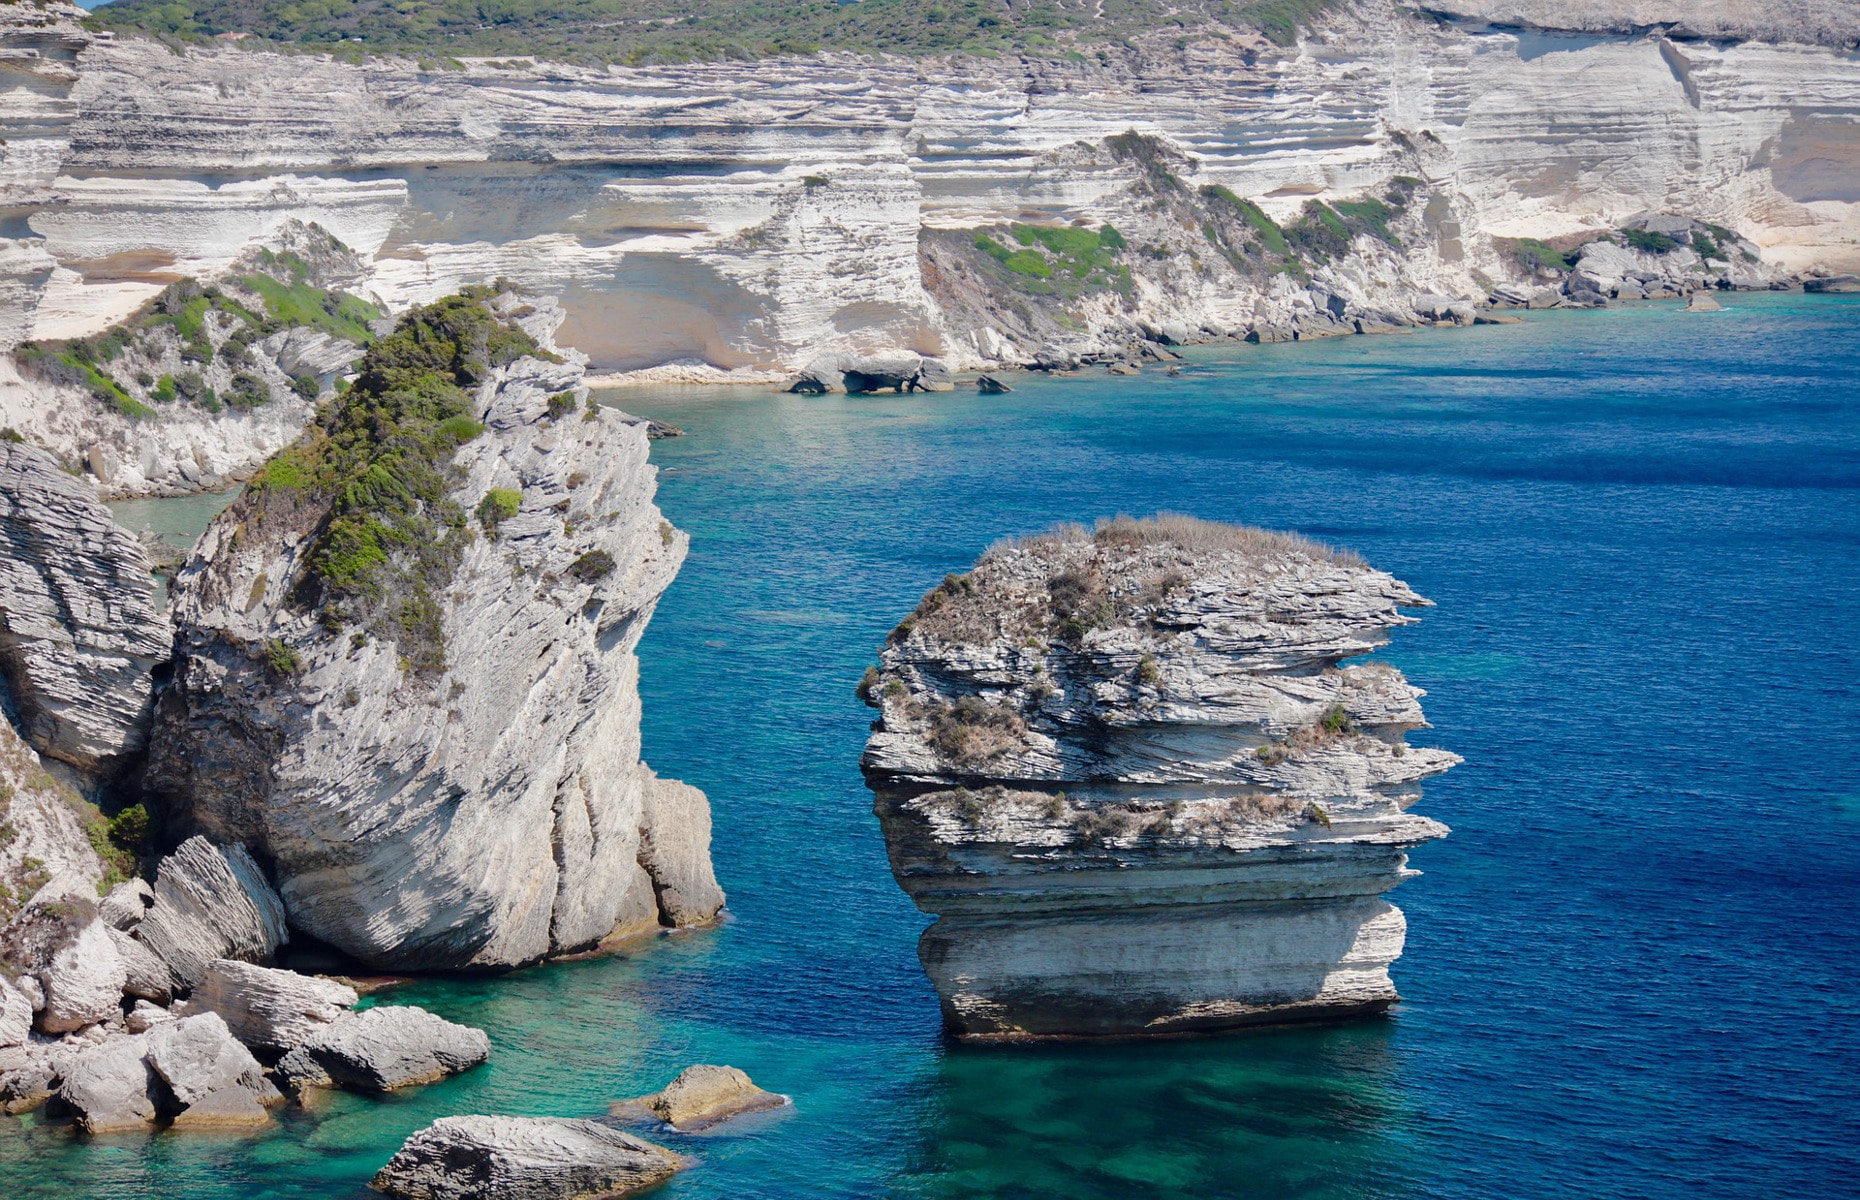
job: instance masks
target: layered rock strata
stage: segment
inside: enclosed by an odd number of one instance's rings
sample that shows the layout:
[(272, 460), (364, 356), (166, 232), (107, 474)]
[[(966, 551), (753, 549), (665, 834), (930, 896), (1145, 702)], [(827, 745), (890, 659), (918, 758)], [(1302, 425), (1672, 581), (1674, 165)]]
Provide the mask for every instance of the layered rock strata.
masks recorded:
[(1406, 745), (1404, 734), (1425, 724), (1416, 690), (1391, 666), (1344, 663), (1374, 651), (1426, 601), (1392, 576), (1300, 538), (1173, 517), (1115, 521), (997, 545), (966, 575), (948, 577), (897, 630), (860, 690), (881, 712), (862, 759), (897, 880), (921, 909), (938, 915), (919, 945), (951, 1031), (968, 1038), (1171, 1034), (1379, 1012), (1398, 998), (1387, 968), (1403, 949), (1404, 918), (1383, 896), (1408, 876), (1407, 851), (1448, 832), (1440, 823), (1409, 813), (1423, 781), (1460, 761), (1450, 752)]
[[(18, 298), (0, 339), (96, 333), (180, 275), (210, 277), (292, 220), (319, 222), (369, 259), (371, 294), (398, 307), (503, 275), (563, 293), (574, 339), (604, 371), (659, 371), (659, 378), (775, 381), (826, 355), (930, 354), (959, 368), (1121, 348), (1145, 329), (1171, 336), (1326, 331), (1332, 298), (1371, 330), (1421, 295), (1480, 301), (1500, 285), (1542, 283), (1508, 246), (1513, 239), (1592, 240), (1647, 214), (1679, 214), (1734, 230), (1785, 271), (1856, 268), (1854, 14), (1833, 0), (1702, 6), (1654, 0), (1438, 0), (1423, 11), (1389, 0), (1327, 4), (1289, 48), (1222, 24), (1171, 27), (1071, 57), (881, 60), (831, 53), (765, 61), (630, 68), (472, 60), (437, 74), (389, 57), (358, 64), (219, 46), (182, 52), (130, 35), (95, 44), (56, 3), (4, 27), (36, 83), (11, 93), (33, 131), (0, 149), (26, 234), (0, 242), (0, 290)], [(1420, 181), (1416, 207), (1384, 236), (1376, 219), (1291, 271), (1240, 269), (1218, 241), (1131, 196), (1144, 170), (1108, 147), (1132, 128), (1185, 156), (1171, 172), (1192, 202), (1217, 186), (1289, 229), (1313, 200), (1374, 216), (1398, 180)], [(1113, 272), (1084, 287), (1045, 249), (1013, 240), (1015, 225), (1053, 236), (1109, 223), (1128, 239)], [(1049, 260), (996, 270), (974, 256), (977, 232)], [(1050, 306), (1068, 325), (1021, 319)]]
[(153, 607), (153, 580), (144, 548), (135, 536), (117, 525), (91, 485), (66, 473), (49, 453), (18, 441), (0, 441), (0, 667), (11, 694), (9, 707), (22, 732), (38, 751), (93, 773), (110, 773), (145, 747), (155, 685), (154, 670), (168, 661), (172, 637), (167, 619)]
[[(303, 599), (337, 551), (323, 533), (334, 497), (262, 485), (216, 520), (173, 585), (179, 652), (174, 684), (159, 706), (149, 780), (169, 797), (174, 816), (219, 842), (245, 844), (270, 864), (292, 925), (375, 965), (399, 968), (506, 967), (592, 946), (610, 937), (710, 919), (723, 902), (708, 863), (708, 812), (700, 792), (657, 779), (640, 761), (636, 647), (659, 597), (682, 563), (688, 541), (656, 509), (646, 424), (588, 403), (581, 357), (546, 347), (560, 310), (507, 296), (496, 299), (493, 339), (543, 338), (530, 355), (475, 369), (458, 430), (465, 443), (435, 469), (442, 493), (421, 503), (457, 559), (408, 584), (408, 597), (365, 626)], [(360, 404), (371, 374), (398, 370), (371, 356), (346, 403)], [(292, 454), (316, 454), (330, 435), (315, 429)], [(287, 456), (279, 480), (302, 475)], [(358, 513), (345, 528), (375, 529)]]

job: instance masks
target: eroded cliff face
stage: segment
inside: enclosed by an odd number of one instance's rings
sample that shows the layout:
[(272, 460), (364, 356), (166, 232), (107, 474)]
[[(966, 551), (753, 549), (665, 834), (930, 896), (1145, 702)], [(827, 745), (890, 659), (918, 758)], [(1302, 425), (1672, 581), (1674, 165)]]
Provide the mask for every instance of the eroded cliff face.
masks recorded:
[(1227, 27), (1175, 30), (1074, 61), (867, 60), (846, 56), (634, 69), (468, 62), (464, 71), (423, 72), (403, 61), (355, 65), (227, 48), (176, 53), (151, 42), (19, 29), (5, 36), (44, 45), (32, 138), (8, 141), (10, 200), (29, 234), (0, 245), (6, 287), (22, 299), (19, 337), (93, 332), (155, 292), (166, 274), (209, 276), (289, 219), (314, 220), (371, 258), (370, 293), (396, 309), (503, 275), (560, 293), (569, 314), (564, 337), (588, 350), (598, 371), (656, 370), (662, 377), (768, 379), (828, 355), (906, 350), (943, 356), (958, 366), (1031, 360), (1042, 348), (1011, 320), (979, 321), (935, 249), (937, 234), (1131, 222), (1133, 164), (1107, 151), (1107, 140), (1134, 128), (1189, 156), (1180, 178), (1190, 191), (1216, 184), (1289, 225), (1309, 200), (1358, 204), (1410, 176), (1425, 185), (1399, 245), (1362, 236), (1304, 280), (1233, 278), (1210, 243), (1187, 255), (1125, 260), (1155, 285), (1093, 293), (1066, 315), (1085, 339), (1108, 345), (1146, 325), (1229, 331), (1283, 327), (1326, 296), (1364, 294), (1364, 313), (1409, 311), (1415, 293), (1476, 300), (1522, 273), (1498, 239), (1567, 237), (1614, 228), (1645, 212), (1695, 217), (1735, 231), (1783, 270), (1856, 267), (1860, 95), (1843, 5), (1584, 5), (1434, 4), (1441, 21), (1377, 0), (1335, 6), (1289, 50)]
[[(352, 506), (331, 518), (331, 498), (314, 485), (316, 455), (378, 421), (315, 427), (208, 530), (174, 584), (177, 673), (158, 710), (149, 776), (178, 818), (217, 841), (242, 843), (271, 865), (292, 924), (371, 963), (404, 968), (503, 967), (590, 946), (610, 937), (710, 919), (723, 902), (708, 863), (708, 814), (701, 792), (656, 779), (640, 761), (636, 646), (660, 595), (682, 563), (688, 540), (658, 513), (644, 423), (586, 403), (581, 356), (546, 349), (561, 312), (504, 295), (491, 302), (499, 318), (473, 336), (495, 341), (520, 324), (541, 346), (511, 361), (484, 360), (471, 370), (469, 407), (440, 432), (464, 443), (436, 467), (437, 491), (412, 507), (417, 523), (390, 527)], [(420, 353), (411, 341), (372, 350), (346, 403), (388, 403), (369, 391), (372, 373), (410, 387), (384, 356)], [(393, 490), (383, 479), (423, 480), (384, 458), (355, 486)], [(381, 548), (414, 564), (396, 583), (377, 573)], [(344, 578), (355, 584), (341, 607), (328, 599)]]
[(93, 775), (111, 775), (145, 747), (156, 681), (153, 673), (168, 662), (172, 635), (166, 617), (153, 607), (153, 581), (144, 548), (135, 536), (118, 526), (87, 481), (70, 476), (46, 451), (18, 442), (0, 440), (0, 673), (5, 674), (8, 713), (35, 749)]
[(1446, 834), (1441, 823), (1409, 813), (1422, 781), (1461, 761), (1445, 750), (1407, 746), (1403, 735), (1425, 725), (1417, 690), (1386, 664), (1342, 665), (1377, 649), (1423, 600), (1393, 577), (1299, 538), (1173, 517), (1116, 521), (996, 546), (966, 575), (948, 577), (895, 632), (861, 691), (881, 712), (862, 759), (898, 882), (922, 909), (939, 915), (919, 946), (951, 1030), (967, 1038), (1160, 1034), (1380, 1011), (1398, 998), (1387, 969), (1403, 948), (1404, 919), (1382, 896), (1408, 876), (1406, 850)]

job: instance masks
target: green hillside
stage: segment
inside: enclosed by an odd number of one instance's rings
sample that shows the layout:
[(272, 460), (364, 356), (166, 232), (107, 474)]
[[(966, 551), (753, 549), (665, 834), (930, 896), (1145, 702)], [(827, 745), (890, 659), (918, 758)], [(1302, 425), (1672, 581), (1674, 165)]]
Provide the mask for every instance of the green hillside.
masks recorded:
[(1152, 30), (1190, 29), (1212, 21), (1262, 32), (1285, 45), (1295, 39), (1297, 27), (1333, 0), (1190, 0), (1175, 4), (1157, 0), (863, 0), (774, 3), (755, 0), (402, 0), (120, 0), (97, 10), (92, 20), (104, 27), (153, 33), (170, 40), (195, 41), (238, 31), (274, 44), (350, 54), (404, 52), (441, 69), (453, 55), (639, 63), (755, 58), (827, 50), (911, 55), (1028, 53), (1045, 56), (1090, 53), (1095, 46)]

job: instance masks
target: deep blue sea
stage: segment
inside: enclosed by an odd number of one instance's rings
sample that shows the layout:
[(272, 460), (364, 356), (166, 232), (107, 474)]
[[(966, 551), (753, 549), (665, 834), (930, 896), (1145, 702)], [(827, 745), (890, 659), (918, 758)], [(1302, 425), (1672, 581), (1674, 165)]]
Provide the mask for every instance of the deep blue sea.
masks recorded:
[[(425, 981), (398, 995), (490, 1031), (493, 1063), (448, 1083), (383, 1101), (344, 1096), (256, 1138), (174, 1135), (83, 1143), (60, 1130), (0, 1118), (0, 1194), (9, 1197), (357, 1197), (406, 1133), (447, 1112), (595, 1115), (697, 1061), (733, 1063), (796, 1101), (791, 1111), (711, 1136), (665, 1138), (699, 1163), (659, 1193), (671, 1199), (1612, 1197), (1680, 1200), (1860, 1196), (1860, 301), (1768, 295), (1730, 297), (1722, 314), (1683, 314), (1671, 303), (1532, 316), (1528, 324), (1294, 345), (1198, 349), (1181, 377), (1020, 379), (1009, 397), (805, 398), (736, 391), (626, 392), (620, 402), (689, 431), (655, 446), (663, 508), (694, 544), (642, 647), (647, 759), (710, 793), (731, 919), (721, 930), (666, 937), (630, 957), (537, 968), (497, 980)], [(1413, 857), (1422, 874), (1392, 896), (1409, 916), (1408, 950), (1393, 972), (1406, 1001), (1384, 1020), (1150, 1045), (975, 1050), (946, 1045), (914, 945), (925, 922), (893, 885), (857, 763), (869, 716), (851, 690), (885, 632), (934, 583), (1000, 537), (1066, 521), (1163, 510), (1301, 531), (1356, 550), (1438, 602), (1385, 653), (1427, 692), (1428, 740), (1466, 756), (1418, 806), (1454, 830)]]

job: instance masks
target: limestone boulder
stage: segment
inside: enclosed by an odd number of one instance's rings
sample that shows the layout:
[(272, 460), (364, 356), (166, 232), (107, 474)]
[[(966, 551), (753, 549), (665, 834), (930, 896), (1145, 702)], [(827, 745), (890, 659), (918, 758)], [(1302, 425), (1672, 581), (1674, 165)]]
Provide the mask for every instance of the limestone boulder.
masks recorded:
[(220, 958), (266, 963), (289, 938), (283, 903), (251, 856), (240, 845), (217, 846), (198, 835), (186, 841), (160, 863), (153, 891), (154, 900), (135, 935), (167, 964), (180, 987), (193, 988), (205, 980), (208, 963)]
[(358, 1003), (357, 993), (347, 985), (286, 970), (258, 966), (235, 960), (216, 959), (208, 964), (204, 980), (191, 996), (192, 1005), (220, 1014), (235, 1037), (250, 1046), (277, 1052), (291, 1051), (329, 1028)]
[(156, 1085), (154, 1072), (146, 1060), (149, 1035), (123, 1035), (86, 1048), (72, 1055), (61, 1067), (58, 1095), (71, 1110), (78, 1126), (86, 1132), (96, 1134), (144, 1131), (153, 1128), (159, 1116), (151, 1092)]
[(711, 821), (708, 803), (703, 791), (682, 782), (658, 777), (642, 764), (644, 782), (639, 860), (653, 881), (660, 921), (665, 925), (679, 927), (700, 924), (714, 919), (725, 903), (725, 894), (717, 883), (710, 856)]
[(399, 1200), (570, 1200), (582, 1197), (626, 1195), (669, 1179), (682, 1165), (678, 1157), (661, 1147), (590, 1120), (480, 1116), (445, 1117), (411, 1136), (373, 1180), (372, 1187)]
[(46, 1000), (38, 1022), (43, 1031), (54, 1034), (72, 1032), (119, 1015), (128, 972), (113, 939), (118, 935), (94, 915), (72, 939), (55, 952), (49, 964), (38, 973)]
[(113, 927), (108, 927), (108, 934), (125, 974), (122, 995), (166, 1006), (173, 998), (173, 977), (165, 962), (141, 942)]
[(117, 525), (92, 486), (65, 472), (51, 454), (27, 443), (0, 442), (0, 657), (21, 731), (37, 750), (88, 771), (109, 772), (145, 747), (154, 691), (152, 669), (169, 658), (172, 636), (167, 618), (154, 608), (152, 575), (139, 539)]
[(1820, 278), (1810, 278), (1803, 283), (1804, 291), (1811, 294), (1851, 294), (1860, 293), (1860, 276), (1841, 274)]
[(782, 1107), (788, 1102), (786, 1097), (758, 1088), (746, 1073), (730, 1066), (696, 1065), (684, 1070), (660, 1092), (615, 1105), (616, 1115), (648, 1114), (682, 1132), (704, 1129), (740, 1115)]
[(154, 903), (154, 890), (147, 881), (137, 877), (114, 885), (99, 905), (99, 913), (110, 927), (126, 933), (133, 933)]
[(362, 1091), (388, 1091), (433, 1082), (483, 1063), (490, 1055), (490, 1042), (484, 1031), (447, 1021), (417, 1006), (384, 1006), (344, 1015), (298, 1047), (319, 1065), (336, 1084)]
[(282, 1099), (249, 1049), (234, 1038), (217, 1013), (206, 1012), (155, 1025), (146, 1035), (146, 1057), (149, 1067), (165, 1084), (179, 1110), (172, 1120), (175, 1128), (239, 1127), (261, 1125), (270, 1120), (264, 1106)]

